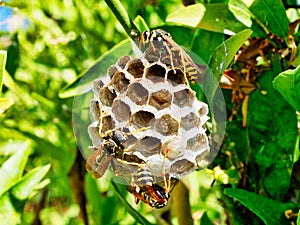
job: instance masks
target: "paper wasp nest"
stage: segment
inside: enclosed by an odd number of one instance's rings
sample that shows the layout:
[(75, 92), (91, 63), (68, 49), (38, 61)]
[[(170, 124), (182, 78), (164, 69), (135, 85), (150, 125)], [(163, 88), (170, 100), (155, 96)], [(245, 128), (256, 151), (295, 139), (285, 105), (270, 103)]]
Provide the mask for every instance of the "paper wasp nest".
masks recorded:
[[(108, 69), (107, 76), (94, 81), (94, 98), (91, 102), (91, 113), (94, 122), (89, 127), (89, 134), (95, 147), (100, 147), (102, 139), (99, 136), (99, 116), (102, 116), (102, 125), (101, 132), (104, 133), (113, 130), (119, 130), (123, 132), (127, 135), (127, 140), (123, 143), (126, 150), (124, 153), (129, 157), (132, 156), (132, 162), (139, 159), (145, 162), (154, 177), (161, 177), (162, 170), (166, 171), (167, 176), (179, 179), (188, 174), (194, 171), (196, 166), (209, 151), (209, 146), (207, 137), (205, 131), (205, 124), (208, 118), (208, 106), (204, 103), (197, 100), (194, 93), (186, 83), (183, 71), (164, 64), (159, 61), (150, 63), (144, 57), (140, 58), (132, 58), (128, 55), (119, 59), (116, 65), (113, 65)], [(122, 171), (116, 171), (115, 174), (122, 176)], [(127, 166), (123, 162), (122, 167)], [(101, 108), (102, 114), (98, 109)]]

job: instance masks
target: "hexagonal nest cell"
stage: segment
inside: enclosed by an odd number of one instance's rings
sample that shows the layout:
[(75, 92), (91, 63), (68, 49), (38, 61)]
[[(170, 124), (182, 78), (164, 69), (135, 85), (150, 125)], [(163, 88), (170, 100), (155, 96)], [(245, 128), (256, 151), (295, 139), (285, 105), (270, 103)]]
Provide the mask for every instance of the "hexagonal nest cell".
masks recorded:
[(136, 104), (141, 105), (145, 105), (148, 99), (149, 93), (147, 89), (143, 87), (141, 83), (133, 83), (128, 86), (127, 96)]
[(168, 114), (164, 114), (162, 117), (157, 119), (155, 125), (155, 127), (156, 131), (160, 133), (165, 136), (177, 135), (178, 133), (179, 126), (179, 122), (170, 115)]
[[(120, 142), (126, 149), (125, 153), (128, 160), (143, 162), (148, 165), (151, 172), (157, 173), (158, 161), (152, 161), (158, 159), (162, 162), (167, 161), (165, 164), (167, 173), (171, 169), (171, 176), (180, 179), (185, 175), (192, 172), (195, 168), (202, 155), (206, 155), (209, 151), (208, 140), (203, 126), (207, 120), (208, 108), (206, 104), (198, 101), (194, 91), (187, 85), (183, 71), (179, 68), (175, 68), (158, 60), (160, 52), (152, 49), (146, 50), (142, 58), (132, 58), (128, 56), (120, 58), (116, 65), (112, 65), (108, 70), (106, 78), (94, 80), (94, 98), (91, 102), (91, 111), (93, 122), (90, 126), (89, 131), (90, 137), (94, 145), (99, 145), (99, 141), (103, 140), (98, 136), (95, 128), (99, 127), (99, 121), (102, 121), (101, 130), (102, 134), (116, 130), (122, 131), (127, 138), (126, 143)], [(99, 120), (99, 115), (103, 116), (102, 120)], [(101, 146), (93, 146), (97, 149)], [(98, 112), (101, 108), (102, 113)]]
[(172, 95), (169, 91), (165, 89), (162, 89), (153, 93), (151, 93), (149, 101), (149, 105), (153, 106), (154, 107), (158, 110), (159, 110), (170, 107), (172, 99)]
[(132, 115), (132, 124), (137, 126), (139, 128), (146, 128), (150, 126), (154, 123), (154, 116), (151, 112), (145, 111), (138, 111)]

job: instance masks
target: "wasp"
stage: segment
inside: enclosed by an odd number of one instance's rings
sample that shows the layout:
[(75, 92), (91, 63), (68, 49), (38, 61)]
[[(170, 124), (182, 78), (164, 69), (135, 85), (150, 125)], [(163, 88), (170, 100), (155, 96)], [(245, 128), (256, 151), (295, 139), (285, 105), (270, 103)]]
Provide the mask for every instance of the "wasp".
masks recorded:
[(113, 159), (116, 159), (122, 162), (129, 164), (137, 165), (144, 162), (136, 156), (132, 156), (125, 153), (126, 149), (124, 145), (128, 138), (127, 134), (120, 130), (110, 130), (103, 132), (103, 114), (102, 109), (99, 102), (95, 102), (99, 112), (98, 131), (98, 135), (103, 140), (99, 148), (95, 147), (91, 147), (91, 149), (96, 150), (88, 159), (86, 165), (87, 170), (92, 173), (95, 178), (101, 178), (104, 174), (110, 164), (114, 167)]
[(160, 208), (164, 207), (167, 203), (169, 199), (170, 196), (168, 192), (158, 184), (154, 183), (152, 175), (150, 171), (147, 166), (142, 166), (137, 170), (136, 174), (135, 183), (134, 183), (130, 186), (126, 187), (129, 192), (134, 195), (135, 199), (135, 203), (138, 204), (140, 200), (145, 203), (155, 208)]
[(183, 71), (185, 78), (186, 84), (189, 84), (189, 80), (193, 86), (196, 82), (203, 83), (204, 76), (205, 70), (197, 66), (186, 52), (173, 40), (171, 35), (165, 31), (161, 29), (154, 29), (156, 30), (142, 32), (139, 42), (139, 48), (145, 52), (145, 56), (148, 61), (152, 62), (161, 60), (161, 62), (171, 66), (171, 67), (175, 74), (176, 72), (175, 68), (179, 68)]
[[(133, 178), (132, 184), (127, 186), (126, 188), (135, 198), (135, 203), (138, 204), (140, 200), (150, 206), (158, 209), (163, 207), (167, 204), (170, 197), (170, 193), (176, 184), (178, 180), (173, 177), (170, 181), (170, 185), (168, 186), (165, 181), (164, 189), (160, 184), (154, 182), (154, 180), (150, 170), (145, 162), (137, 157), (133, 157), (124, 153), (125, 149), (121, 141), (116, 137), (121, 135), (116, 132), (113, 132), (108, 135), (104, 137), (107, 138), (104, 140), (102, 145), (88, 158), (87, 163), (87, 170), (92, 173), (95, 178), (101, 178), (104, 174), (110, 164), (111, 164), (114, 169), (114, 165), (113, 158), (124, 164), (134, 166), (138, 168), (134, 177)], [(122, 136), (121, 136), (123, 141), (126, 139)], [(164, 181), (166, 180), (164, 177)]]
[(96, 178), (101, 178), (106, 171), (110, 164), (115, 171), (114, 158), (123, 165), (129, 165), (137, 168), (135, 176), (133, 176), (132, 184), (126, 187), (129, 192), (134, 195), (136, 204), (138, 204), (140, 200), (145, 203), (155, 208), (160, 208), (164, 207), (167, 203), (170, 197), (170, 188), (163, 188), (159, 183), (155, 183), (152, 175), (145, 161), (134, 155), (130, 154), (126, 154), (126, 149), (124, 145), (128, 138), (127, 134), (120, 130), (110, 130), (102, 133), (102, 121), (103, 123), (102, 111), (100, 106), (98, 103), (99, 115), (99, 119), (98, 123), (99, 129), (99, 135), (102, 140), (102, 145), (98, 148), (93, 148), (96, 150), (87, 160), (86, 169)]
[(88, 158), (86, 166), (87, 170), (92, 173), (95, 178), (101, 178), (104, 174), (110, 164), (112, 165), (114, 171), (115, 166), (114, 165), (113, 159), (115, 159), (122, 163), (130, 165), (137, 166), (144, 163), (145, 161), (134, 155), (130, 155), (125, 153), (126, 149), (124, 143), (127, 139), (127, 135), (121, 131), (117, 130), (112, 130), (114, 131), (109, 131), (105, 133), (102, 137), (103, 140), (101, 146), (98, 148), (90, 147), (96, 151)]
[[(128, 157), (124, 153), (124, 147), (120, 141), (116, 139), (116, 135), (109, 135), (111, 139), (107, 138), (99, 148), (88, 158), (87, 163), (87, 170), (92, 173), (95, 178), (101, 178), (104, 174), (110, 164), (114, 167), (113, 158), (124, 164), (128, 165), (132, 165), (137, 167), (136, 175), (133, 178), (133, 183), (125, 188), (135, 197), (135, 203), (138, 204), (140, 200), (150, 206), (158, 209), (163, 207), (167, 204), (170, 197), (170, 193), (172, 190), (170, 184), (170, 188), (165, 185), (164, 189), (160, 184), (154, 182), (151, 172), (145, 162), (137, 157), (136, 158)], [(170, 182), (172, 181), (172, 187), (174, 187), (177, 182), (177, 179), (173, 178)]]
[(134, 195), (136, 204), (137, 204), (141, 201), (157, 209), (162, 208), (167, 204), (170, 197), (170, 194), (175, 186), (179, 180), (174, 178), (169, 177), (168, 180), (165, 175), (165, 161), (167, 157), (168, 151), (167, 149), (164, 159), (164, 162), (162, 166), (163, 172), (162, 176), (163, 180), (163, 188), (160, 183), (155, 183), (152, 174), (147, 166), (140, 166), (136, 173), (135, 182), (131, 186), (127, 186), (127, 190)]

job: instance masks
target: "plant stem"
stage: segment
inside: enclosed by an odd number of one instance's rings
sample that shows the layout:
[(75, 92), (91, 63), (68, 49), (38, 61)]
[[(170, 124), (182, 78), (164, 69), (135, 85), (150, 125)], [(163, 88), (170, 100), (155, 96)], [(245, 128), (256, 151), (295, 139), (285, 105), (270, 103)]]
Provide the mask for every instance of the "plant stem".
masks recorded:
[(189, 191), (182, 181), (180, 181), (174, 189), (172, 193), (172, 204), (174, 211), (175, 214), (178, 220), (178, 224), (181, 225), (193, 225), (193, 221), (190, 209), (189, 196)]
[(127, 13), (125, 9), (119, 0), (105, 0), (106, 3), (114, 14), (123, 27), (129, 37), (135, 40), (139, 34), (139, 31), (132, 20)]

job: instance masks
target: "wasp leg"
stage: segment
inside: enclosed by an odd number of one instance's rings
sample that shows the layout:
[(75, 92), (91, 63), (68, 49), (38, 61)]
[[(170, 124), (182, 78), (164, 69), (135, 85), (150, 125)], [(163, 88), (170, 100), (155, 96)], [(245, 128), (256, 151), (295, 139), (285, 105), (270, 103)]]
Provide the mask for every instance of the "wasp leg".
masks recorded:
[(173, 53), (171, 49), (169, 47), (167, 43), (163, 42), (163, 44), (165, 47), (170, 57), (170, 59), (171, 67), (174, 72), (175, 75), (176, 73), (176, 72), (173, 60)]
[(97, 106), (99, 110), (99, 117), (98, 124), (99, 128), (98, 129), (98, 133), (100, 138), (103, 138), (102, 132), (103, 120), (103, 113), (100, 105), (99, 102), (96, 102)]
[(164, 184), (164, 188), (168, 193), (171, 188), (171, 178), (170, 173), (168, 179), (166, 177), (166, 160), (168, 156), (169, 150), (167, 147), (166, 152), (164, 156), (164, 161), (162, 166), (163, 168), (162, 167), (163, 172), (162, 176)]
[(134, 197), (135, 204), (138, 204), (140, 200), (137, 195), (136, 187), (137, 189), (137, 187), (135, 183), (135, 179), (133, 174), (131, 173), (133, 172), (130, 172), (131, 178), (131, 185), (127, 186), (126, 189), (135, 196)]
[(132, 135), (145, 130), (149, 129), (149, 127), (143, 127), (141, 128), (136, 130), (130, 133), (130, 135)]

